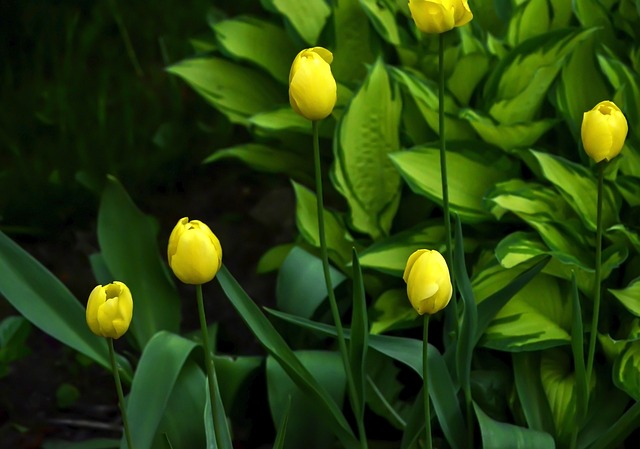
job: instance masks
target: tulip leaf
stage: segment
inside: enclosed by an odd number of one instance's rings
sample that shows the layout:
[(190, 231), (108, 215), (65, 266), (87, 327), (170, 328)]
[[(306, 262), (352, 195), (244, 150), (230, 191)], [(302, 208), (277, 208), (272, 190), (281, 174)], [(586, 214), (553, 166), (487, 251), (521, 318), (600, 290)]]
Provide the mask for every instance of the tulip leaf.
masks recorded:
[(488, 416), (478, 405), (474, 403), (474, 407), (480, 428), (482, 439), (482, 447), (486, 449), (555, 449), (555, 443), (553, 437), (547, 433), (497, 421)]
[[(292, 181), (293, 186), (296, 198), (296, 223), (299, 231), (306, 241), (315, 247), (320, 248), (320, 240), (318, 230), (317, 207), (317, 201), (314, 193), (302, 185)], [(326, 240), (330, 258), (340, 266), (345, 266), (350, 260), (351, 249), (354, 245), (354, 241), (348, 232), (340, 217), (335, 213), (325, 209), (324, 215)]]
[[(609, 416), (611, 411), (625, 412), (622, 416), (618, 415), (612, 417), (608, 416), (606, 421), (601, 415), (599, 420), (594, 420), (594, 424), (598, 426), (597, 430), (599, 431), (594, 442), (589, 447), (589, 449), (605, 449), (617, 447), (625, 443), (629, 435), (637, 429), (640, 416), (640, 402), (636, 402), (625, 411), (626, 403), (629, 401), (627, 396), (620, 397), (619, 392), (617, 396), (617, 401), (612, 401), (611, 397), (606, 398), (599, 404), (606, 405), (605, 410)], [(617, 409), (611, 406), (612, 403), (618, 406)], [(598, 408), (598, 410), (602, 416), (602, 409)], [(593, 428), (586, 427), (587, 431)], [(614, 390), (614, 394), (618, 391)]]
[(544, 99), (549, 88), (562, 67), (565, 58), (575, 47), (579, 43), (587, 38), (594, 30), (575, 31), (564, 29), (546, 33), (527, 40), (518, 45), (501, 60), (490, 76), (485, 86), (484, 97), (492, 100), (489, 112), (492, 117), (502, 124), (512, 124), (529, 122), (535, 117)]
[(283, 15), (305, 42), (311, 46), (316, 45), (321, 32), (331, 12), (329, 5), (323, 0), (308, 0), (304, 2), (297, 0), (261, 0), (262, 5), (269, 10)]
[(371, 334), (380, 334), (392, 330), (396, 330), (408, 327), (415, 327), (421, 323), (419, 316), (411, 306), (408, 300), (406, 290), (402, 289), (392, 289), (384, 292), (374, 302), (371, 309)]
[[(288, 254), (278, 273), (276, 288), (276, 300), (279, 309), (289, 313), (307, 318), (311, 317), (328, 295), (321, 260), (296, 245)], [(330, 275), (332, 283), (334, 289), (346, 279), (345, 275), (330, 266)]]
[[(576, 212), (587, 228), (592, 231), (596, 230), (597, 183), (594, 175), (585, 167), (550, 154), (530, 150), (540, 165), (544, 177), (555, 185), (567, 202)], [(605, 228), (618, 222), (615, 200), (611, 190), (605, 186), (602, 214), (602, 223)]]
[(222, 51), (236, 59), (249, 61), (266, 70), (276, 79), (284, 84), (288, 83), (289, 72), (291, 64), (296, 53), (296, 48), (288, 36), (284, 29), (269, 22), (252, 17), (247, 16), (226, 20), (211, 25), (216, 35), (216, 39)]
[(540, 137), (553, 127), (558, 121), (555, 119), (546, 119), (538, 121), (530, 121), (522, 123), (510, 124), (506, 124), (496, 123), (492, 118), (485, 116), (478, 112), (470, 109), (465, 109), (460, 112), (460, 117), (468, 121), (469, 123), (485, 142), (492, 144), (506, 151), (511, 151), (520, 148), (530, 147), (536, 143)]
[[(457, 389), (452, 380), (444, 359), (436, 347), (430, 345), (428, 350), (429, 366), (428, 372), (430, 387), (429, 393), (441, 427), (449, 443), (454, 448), (464, 448), (465, 425), (457, 398)], [(382, 335), (369, 335), (369, 347), (409, 367), (422, 377), (422, 341), (415, 339)], [(326, 335), (336, 336), (337, 333), (334, 326), (316, 322), (267, 308), (270, 314), (286, 321)], [(349, 329), (344, 329), (344, 334), (347, 339), (351, 337)]]
[(222, 402), (227, 410), (231, 410), (236, 401), (243, 392), (243, 388), (250, 377), (260, 366), (264, 362), (264, 357), (260, 356), (234, 356), (234, 357), (219, 355), (214, 355), (214, 361), (216, 369), (216, 373), (221, 395)]
[[(109, 370), (111, 369), (106, 340), (91, 333), (86, 323), (85, 308), (72, 294), (64, 284), (28, 253), (0, 231), (0, 294), (23, 316), (41, 330), (66, 345), (87, 356)], [(123, 369), (123, 380), (131, 381), (131, 367), (125, 359), (120, 358), (118, 362)]]
[[(514, 169), (512, 161), (499, 152), (492, 154), (484, 154), (481, 160), (474, 151), (447, 151), (450, 211), (457, 214), (465, 222), (476, 222), (489, 220), (490, 216), (484, 205), (484, 199), (488, 191), (497, 183), (509, 178)], [(409, 151), (396, 152), (391, 155), (391, 159), (411, 189), (418, 194), (424, 195), (441, 205), (442, 201), (442, 189), (440, 169), (440, 149), (425, 147), (418, 147)]]
[(351, 404), (357, 419), (364, 424), (365, 401), (365, 381), (369, 331), (369, 327), (364, 287), (361, 267), (359, 263), (357, 252), (354, 247), (352, 260), (353, 280), (353, 297), (352, 306), (351, 339), (349, 347), (349, 361), (355, 387), (355, 398), (352, 399), (357, 402)]
[(640, 277), (635, 279), (624, 289), (609, 289), (609, 292), (620, 301), (620, 302), (629, 312), (638, 317), (640, 317)]
[(571, 343), (575, 376), (575, 390), (576, 404), (575, 406), (577, 418), (575, 425), (582, 426), (587, 411), (589, 391), (587, 385), (586, 370), (586, 366), (584, 358), (584, 332), (582, 312), (575, 273), (572, 276), (571, 288), (572, 286), (572, 308), (573, 318), (572, 322)]
[[(177, 447), (203, 447), (205, 438), (202, 425), (194, 425), (194, 416), (202, 416), (205, 404), (205, 374), (189, 360), (189, 356), (198, 347), (195, 342), (164, 330), (154, 335), (145, 347), (136, 370), (127, 404), (127, 411), (131, 430), (132, 442), (136, 449), (149, 449), (154, 447), (154, 441), (165, 431)], [(188, 414), (192, 411), (196, 411), (195, 415)]]
[(405, 383), (401, 379), (402, 370), (396, 366), (394, 360), (381, 354), (376, 351), (369, 351), (367, 356), (366, 375), (366, 402), (372, 412), (385, 419), (394, 427), (401, 430), (405, 429), (407, 425), (406, 420), (412, 407), (411, 404), (401, 399), (405, 387)]
[[(316, 403), (308, 397), (304, 396), (302, 391), (294, 383), (279, 363), (272, 357), (268, 355), (266, 365), (267, 391), (269, 399), (269, 405), (274, 423), (278, 423), (284, 420), (287, 403), (291, 400), (291, 410), (284, 448), (297, 448), (309, 445), (314, 448), (330, 448), (332, 434), (326, 430), (326, 424)], [(313, 374), (314, 378), (328, 393), (334, 402), (340, 406), (344, 399), (346, 383), (346, 378), (340, 354), (336, 352), (320, 351), (296, 351), (295, 355), (309, 372)]]
[[(435, 133), (439, 133), (439, 111), (438, 88), (436, 83), (430, 80), (425, 79), (419, 73), (390, 66), (389, 70), (392, 76), (393, 80), (401, 86), (410, 94), (428, 125)], [(444, 110), (445, 112), (445, 136), (447, 141), (471, 139), (475, 137), (467, 123), (457, 117), (459, 111), (455, 101), (452, 97), (445, 92)]]
[(620, 193), (624, 199), (631, 207), (635, 207), (640, 206), (640, 186), (636, 177), (626, 176), (618, 176), (615, 183), (615, 187)]
[(334, 433), (340, 440), (346, 449), (357, 449), (359, 445), (345, 417), (325, 389), (321, 386), (304, 366), (270, 322), (223, 265), (216, 277), (230, 302), (238, 312), (249, 328), (269, 353), (282, 367), (300, 389), (323, 409), (324, 415)]
[(541, 352), (531, 351), (533, 352), (512, 353), (512, 361), (514, 376), (514, 382), (517, 395), (527, 424), (530, 429), (541, 431), (554, 435), (555, 433), (555, 426), (551, 412), (551, 408), (541, 381), (540, 372), (540, 356)]
[(277, 430), (276, 438), (273, 445), (273, 449), (284, 449), (284, 445), (286, 440), (286, 436), (291, 407), (291, 402), (290, 398), (289, 398), (281, 420)]
[(158, 330), (178, 331), (180, 319), (180, 301), (172, 281), (168, 278), (166, 268), (161, 259), (156, 239), (157, 227), (152, 218), (144, 214), (137, 208), (120, 183), (114, 177), (109, 177), (103, 191), (98, 216), (98, 238), (103, 258), (114, 279), (124, 282), (131, 291), (134, 303), (134, 310), (131, 331), (139, 346), (142, 348)]
[(430, 224), (413, 228), (385, 238), (374, 243), (362, 252), (360, 256), (360, 262), (363, 267), (375, 269), (395, 276), (402, 275), (408, 258), (413, 252), (421, 248), (430, 248), (443, 252), (445, 247), (445, 235), (444, 226), (440, 220), (436, 223)]
[(274, 105), (287, 102), (284, 91), (278, 83), (267, 76), (255, 70), (239, 65), (218, 57), (200, 57), (192, 59), (188, 59), (166, 68), (169, 72), (182, 78), (219, 111), (226, 115), (232, 123), (248, 125), (250, 117), (260, 112), (272, 109)]
[(397, 90), (390, 85), (389, 77), (383, 63), (380, 58), (373, 66), (362, 86), (351, 100), (339, 123), (337, 131), (337, 142), (334, 146), (335, 161), (332, 179), (336, 188), (347, 200), (350, 210), (349, 221), (356, 230), (368, 234), (376, 239), (388, 234), (399, 203), (401, 183), (400, 177), (387, 157), (388, 153), (400, 149), (399, 134), (401, 103)]
[(217, 150), (204, 160), (203, 163), (213, 163), (225, 159), (237, 159), (248, 165), (255, 170), (271, 173), (282, 173), (294, 178), (311, 179), (310, 169), (309, 165), (303, 157), (292, 152), (256, 143), (248, 143)]

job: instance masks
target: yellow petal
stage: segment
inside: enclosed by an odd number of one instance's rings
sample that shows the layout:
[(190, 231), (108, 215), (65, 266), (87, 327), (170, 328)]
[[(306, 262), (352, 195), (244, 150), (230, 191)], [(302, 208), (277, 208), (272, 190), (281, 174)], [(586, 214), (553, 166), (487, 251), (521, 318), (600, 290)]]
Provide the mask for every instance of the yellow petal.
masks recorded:
[(337, 99), (337, 87), (329, 65), (322, 56), (315, 51), (306, 51), (296, 57), (290, 75), (289, 95), (292, 108), (301, 115), (310, 120), (320, 120), (331, 114)]
[(211, 281), (217, 272), (220, 265), (220, 258), (213, 243), (207, 234), (198, 229), (190, 229), (183, 233), (178, 243), (176, 253), (172, 256), (170, 265), (175, 274), (183, 283), (196, 285), (201, 284)]
[(103, 336), (98, 322), (98, 310), (102, 304), (106, 301), (106, 294), (102, 285), (98, 285), (91, 292), (87, 303), (86, 314), (86, 319), (89, 329), (95, 334), (99, 336)]
[(451, 0), (409, 0), (409, 7), (412, 16), (419, 30), (425, 33), (434, 34), (442, 33), (452, 29), (455, 24), (455, 11)]

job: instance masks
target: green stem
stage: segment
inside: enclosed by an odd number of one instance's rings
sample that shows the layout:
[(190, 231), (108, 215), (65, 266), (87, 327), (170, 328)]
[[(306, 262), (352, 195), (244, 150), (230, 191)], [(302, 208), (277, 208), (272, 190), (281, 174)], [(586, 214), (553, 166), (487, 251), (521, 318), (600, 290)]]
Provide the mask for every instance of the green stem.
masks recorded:
[(318, 121), (312, 121), (315, 174), (317, 206), (318, 229), (320, 244), (321, 256), (326, 286), (332, 315), (337, 332), (339, 348), (342, 358), (347, 380), (349, 398), (353, 412), (356, 417), (361, 446), (364, 449), (368, 447), (365, 430), (359, 403), (349, 359), (343, 328), (331, 281), (325, 230), (322, 176), (319, 145)]
[(123, 423), (126, 440), (129, 449), (133, 449), (132, 440), (129, 425), (121, 382), (115, 356), (115, 352), (112, 338), (107, 338), (110, 360), (115, 383), (119, 402), (119, 406)]
[(602, 236), (602, 212), (603, 190), (604, 169), (606, 165), (606, 160), (597, 164), (598, 177), (597, 198), (596, 239), (596, 254), (595, 281), (594, 304), (588, 352), (586, 381), (588, 392), (591, 384), (591, 379), (593, 368), (600, 307), (601, 291), (601, 258)]
[[(445, 123), (444, 102), (445, 81), (444, 58), (444, 33), (440, 33), (439, 38), (439, 124), (440, 148), (440, 157), (443, 204), (444, 224), (446, 236), (446, 258), (450, 267), (453, 267), (453, 250), (450, 211), (446, 155)], [(456, 337), (458, 334), (458, 318), (456, 297), (454, 271), (455, 270), (451, 270), (451, 280), (453, 288), (452, 300), (450, 306), (453, 310)]]
[(213, 359), (211, 355), (207, 323), (205, 313), (202, 289), (202, 285), (196, 285), (197, 302), (205, 357), (205, 363), (207, 371), (207, 376), (211, 406), (213, 423), (216, 442), (218, 448), (226, 447), (226, 444), (223, 443), (221, 426), (226, 424), (226, 417), (220, 416), (215, 403), (216, 386), (215, 379), (215, 368)]
[(431, 427), (430, 408), (429, 383), (428, 378), (428, 336), (430, 316), (428, 313), (424, 314), (423, 333), (423, 396), (424, 402), (425, 424), (425, 448), (432, 449)]

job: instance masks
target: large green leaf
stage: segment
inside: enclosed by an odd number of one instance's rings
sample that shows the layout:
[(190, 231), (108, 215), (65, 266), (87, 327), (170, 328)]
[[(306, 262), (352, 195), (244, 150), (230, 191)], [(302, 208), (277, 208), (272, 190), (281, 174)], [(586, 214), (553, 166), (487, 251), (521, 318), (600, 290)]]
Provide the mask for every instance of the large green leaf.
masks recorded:
[(360, 256), (360, 262), (362, 266), (374, 269), (397, 276), (403, 273), (408, 257), (415, 251), (421, 248), (427, 248), (434, 249), (444, 252), (445, 242), (445, 235), (444, 226), (440, 220), (437, 222), (404, 231), (381, 240), (368, 247)]
[(299, 388), (323, 409), (325, 419), (327, 419), (333, 432), (347, 449), (357, 449), (359, 445), (346, 419), (336, 404), (327, 392), (303, 365), (278, 332), (224, 266), (223, 266), (216, 277), (230, 302), (236, 309), (251, 331), (265, 348), (278, 362)]
[(98, 439), (94, 439), (78, 442), (74, 442), (59, 440), (48, 440), (42, 443), (42, 449), (117, 449), (121, 446), (119, 440), (113, 439), (106, 439), (100, 438)]
[(320, 34), (332, 10), (324, 0), (310, 0), (303, 2), (296, 0), (261, 0), (261, 3), (268, 9), (278, 13), (285, 17), (306, 43), (312, 46), (316, 45)]
[[(435, 133), (439, 133), (439, 101), (437, 84), (434, 82), (423, 77), (419, 73), (395, 67), (390, 67), (389, 69), (394, 81), (400, 85), (413, 99), (422, 115), (429, 126)], [(465, 122), (457, 117), (459, 109), (454, 99), (447, 93), (445, 93), (444, 109), (445, 113), (445, 136), (447, 140), (462, 140), (474, 138), (473, 132)]]
[(638, 317), (640, 317), (640, 278), (635, 278), (625, 289), (609, 289), (609, 292), (615, 296), (629, 312)]
[(421, 324), (422, 321), (411, 306), (408, 300), (406, 290), (402, 289), (392, 289), (384, 292), (376, 299), (372, 306), (370, 311), (371, 319), (371, 334), (380, 334), (387, 331), (401, 329), (407, 327), (415, 327)]
[(544, 432), (520, 427), (512, 424), (500, 422), (493, 419), (484, 413), (481, 408), (474, 403), (474, 407), (482, 435), (483, 449), (555, 449), (555, 444), (552, 436)]
[(460, 112), (460, 117), (468, 121), (469, 123), (485, 142), (492, 144), (506, 151), (515, 152), (516, 149), (529, 147), (535, 144), (539, 138), (554, 126), (558, 122), (554, 119), (545, 119), (537, 121), (530, 121), (522, 123), (508, 124), (498, 123), (491, 118), (471, 109), (465, 109)]
[[(462, 220), (468, 222), (475, 222), (489, 220), (490, 216), (484, 206), (484, 199), (488, 191), (497, 183), (508, 179), (515, 169), (513, 162), (503, 154), (484, 154), (482, 159), (472, 151), (462, 151), (458, 152), (448, 151), (447, 156), (449, 199), (451, 212), (459, 214)], [(419, 147), (412, 150), (393, 153), (391, 159), (413, 191), (425, 196), (442, 205), (442, 187), (440, 169), (440, 149), (425, 147)]]
[[(291, 412), (284, 447), (289, 448), (298, 448), (302, 446), (316, 449), (323, 448), (329, 448), (331, 443), (331, 435), (316, 404), (301, 391), (289, 377), (277, 360), (269, 355), (266, 365), (267, 388), (271, 415), (275, 423), (281, 422), (285, 418), (286, 405), (291, 399)], [(320, 351), (296, 351), (296, 356), (319, 384), (325, 389), (336, 403), (341, 405), (345, 395), (346, 378), (340, 354), (336, 352)]]
[(573, 427), (580, 424), (576, 422), (577, 413), (576, 406), (576, 383), (575, 374), (573, 370), (571, 354), (561, 348), (555, 348), (542, 352), (540, 363), (540, 374), (543, 388), (547, 396), (556, 431), (555, 436), (557, 442), (563, 446), (568, 445)]
[(640, 342), (629, 342), (624, 351), (616, 358), (613, 370), (613, 380), (615, 385), (630, 396), (636, 401), (640, 401)]
[(166, 267), (161, 259), (157, 241), (157, 225), (152, 218), (144, 214), (137, 208), (120, 183), (114, 177), (109, 177), (103, 191), (98, 216), (98, 239), (102, 255), (111, 275), (117, 280), (124, 282), (130, 288), (134, 303), (134, 312), (130, 330), (141, 349), (157, 331), (164, 330), (178, 332), (180, 317), (180, 301), (173, 283), (168, 277)]
[(334, 49), (336, 49), (332, 66), (332, 70), (337, 80), (348, 84), (360, 82), (366, 75), (366, 66), (374, 62), (375, 56), (373, 49), (372, 32), (367, 16), (358, 0), (339, 0), (333, 4)]
[[(317, 205), (317, 200), (315, 195), (312, 191), (293, 181), (292, 182), (296, 198), (296, 223), (300, 234), (304, 237), (307, 242), (316, 247), (320, 248), (320, 240), (318, 230)], [(325, 209), (324, 214), (326, 241), (330, 257), (341, 266), (345, 266), (351, 259), (351, 250), (355, 243), (345, 226), (339, 215), (331, 211)]]
[[(163, 424), (175, 431), (184, 432), (184, 429), (176, 429), (175, 421), (180, 419), (179, 415), (184, 411), (169, 408), (170, 399), (175, 386), (190, 355), (197, 346), (195, 342), (165, 331), (161, 331), (153, 336), (144, 349), (134, 376), (127, 404), (127, 412), (131, 429), (132, 443), (136, 449), (151, 449), (157, 436), (158, 431), (164, 416), (168, 421)], [(200, 375), (192, 374), (186, 377), (197, 379), (187, 382), (200, 382), (199, 388), (202, 395), (197, 406), (201, 408), (197, 416), (201, 416), (204, 409), (204, 373), (199, 369)], [(203, 445), (204, 440), (204, 428), (200, 425), (201, 435), (194, 435), (191, 443)], [(178, 435), (170, 435), (171, 441), (177, 441)]]
[(507, 41), (513, 46), (533, 37), (549, 31), (551, 19), (550, 16), (550, 3), (546, 0), (531, 0), (519, 4), (514, 13), (510, 21), (507, 36)]
[(579, 43), (587, 38), (594, 30), (575, 31), (564, 29), (550, 32), (528, 39), (516, 47), (503, 58), (493, 72), (485, 86), (485, 98), (490, 99), (491, 103), (489, 110), (491, 116), (501, 123), (510, 124), (529, 122), (535, 117), (546, 96), (548, 90), (561, 68), (565, 58), (575, 47)]
[[(533, 279), (509, 300), (495, 316), (485, 333), (480, 345), (500, 350), (511, 351), (536, 350), (570, 343), (571, 316), (571, 308), (560, 283), (556, 278), (548, 275), (539, 275)], [(495, 275), (486, 278), (478, 277), (485, 282), (495, 283)], [(482, 289), (477, 278), (473, 281), (475, 289)], [(481, 295), (479, 300), (483, 299)]]
[(399, 28), (395, 18), (397, 10), (397, 6), (393, 0), (360, 0), (360, 4), (368, 16), (379, 35), (385, 40), (391, 44), (397, 46), (401, 43), (401, 28)]
[[(14, 308), (38, 328), (56, 339), (109, 369), (111, 369), (106, 341), (90, 332), (86, 323), (85, 309), (64, 284), (35, 259), (0, 231), (0, 292)], [(128, 363), (123, 359), (118, 362), (124, 369), (123, 376), (126, 380), (131, 381), (131, 369)]]
[[(306, 318), (310, 318), (323, 301), (327, 298), (327, 291), (321, 259), (311, 254), (296, 245), (288, 254), (278, 273), (276, 288), (276, 297), (278, 308), (286, 312)], [(334, 289), (346, 279), (345, 275), (330, 266), (330, 276)]]
[[(547, 153), (531, 151), (540, 165), (544, 177), (555, 185), (567, 202), (576, 212), (586, 227), (592, 231), (596, 231), (597, 182), (592, 173), (585, 167)], [(616, 203), (611, 190), (605, 186), (604, 193), (602, 215), (602, 223), (605, 228), (618, 222), (616, 209)]]
[(256, 143), (248, 143), (217, 150), (204, 160), (203, 163), (211, 163), (225, 159), (236, 159), (241, 161), (248, 165), (255, 170), (273, 173), (282, 173), (294, 178), (303, 179), (311, 179), (308, 161), (300, 155), (292, 152), (262, 144)]
[(475, 88), (487, 72), (489, 68), (490, 60), (488, 56), (480, 51), (475, 51), (463, 55), (457, 60), (453, 71), (446, 82), (448, 88), (460, 104), (464, 105), (468, 105)]
[(341, 119), (336, 133), (335, 158), (333, 177), (334, 185), (346, 199), (350, 208), (350, 221), (355, 229), (371, 236), (375, 239), (388, 234), (399, 203), (401, 182), (400, 177), (387, 157), (388, 153), (400, 149), (399, 134), (401, 103), (397, 90), (390, 85), (389, 76), (380, 58), (372, 68), (363, 84), (351, 101)]
[(217, 42), (222, 50), (236, 59), (249, 61), (261, 67), (271, 74), (274, 78), (283, 83), (287, 84), (291, 64), (297, 52), (296, 48), (283, 29), (269, 22), (252, 17), (238, 17), (213, 24), (212, 27), (216, 35)]
[(224, 114), (234, 123), (247, 125), (249, 117), (272, 108), (277, 104), (286, 102), (286, 90), (269, 77), (253, 69), (248, 68), (217, 57), (201, 57), (192, 59), (187, 59), (166, 69), (170, 72), (182, 78), (210, 103)]

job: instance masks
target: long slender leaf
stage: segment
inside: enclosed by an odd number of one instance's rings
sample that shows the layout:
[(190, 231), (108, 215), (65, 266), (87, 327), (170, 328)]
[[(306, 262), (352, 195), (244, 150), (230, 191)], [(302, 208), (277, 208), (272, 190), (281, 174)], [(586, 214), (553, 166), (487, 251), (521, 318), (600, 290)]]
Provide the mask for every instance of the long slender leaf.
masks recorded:
[(302, 364), (278, 332), (233, 277), (224, 265), (219, 272), (217, 278), (226, 295), (250, 329), (261, 343), (278, 362), (296, 384), (300, 388), (323, 408), (335, 434), (347, 449), (357, 449), (359, 445), (349, 425), (341, 411), (329, 395), (319, 384)]
[(528, 426), (532, 429), (542, 431), (554, 435), (555, 433), (555, 425), (553, 420), (550, 406), (541, 382), (540, 373), (540, 357), (539, 352), (528, 352), (524, 353), (513, 353), (512, 356), (514, 372), (514, 377), (516, 389)]
[(476, 333), (478, 315), (477, 306), (465, 264), (463, 237), (460, 218), (456, 215), (455, 253), (454, 262), (455, 279), (461, 296), (463, 306), (462, 319), (457, 345), (456, 358), (457, 374), (465, 392), (470, 393), (470, 381), (471, 363), (475, 344), (474, 337)]
[(479, 422), (482, 435), (483, 445), (483, 449), (555, 449), (555, 443), (551, 435), (547, 433), (521, 427), (511, 424), (499, 422), (494, 420), (484, 413), (480, 407), (474, 404), (475, 411)]
[[(35, 259), (0, 231), (0, 293), (28, 320), (43, 331), (68, 346), (76, 350), (110, 370), (110, 365), (106, 341), (92, 333), (86, 324), (85, 309), (64, 284)], [(125, 359), (119, 358), (118, 364), (123, 368), (122, 379), (130, 383), (132, 377), (130, 365)]]
[(117, 179), (109, 176), (102, 195), (98, 218), (98, 239), (101, 249), (101, 253), (110, 273), (117, 280), (124, 282), (130, 288), (134, 301), (134, 314), (130, 329), (141, 349), (157, 331), (163, 330), (178, 332), (180, 317), (180, 302), (174, 286), (168, 276), (162, 261), (156, 240), (157, 228), (154, 221), (138, 209)]
[(291, 399), (290, 397), (284, 412), (283, 417), (278, 428), (275, 441), (272, 449), (283, 449), (284, 447), (286, 433), (290, 410), (291, 408)]
[(576, 398), (576, 426), (582, 426), (586, 414), (588, 399), (588, 389), (586, 375), (586, 369), (584, 357), (584, 347), (583, 322), (576, 277), (574, 272), (572, 278), (572, 311), (573, 315), (571, 343), (573, 355), (575, 378)]
[(401, 449), (413, 449), (418, 447), (417, 443), (421, 435), (424, 435), (425, 424), (424, 405), (421, 399), (423, 395), (422, 387), (416, 395), (416, 399), (410, 412), (406, 427), (401, 440)]
[(353, 304), (351, 328), (351, 339), (349, 349), (349, 355), (352, 373), (356, 390), (356, 398), (357, 404), (352, 404), (357, 418), (364, 421), (365, 393), (365, 377), (366, 355), (368, 347), (368, 339), (369, 335), (367, 311), (362, 273), (357, 252), (354, 247), (353, 252)]
[[(452, 380), (443, 358), (437, 348), (430, 346), (428, 353), (430, 396), (441, 427), (448, 441), (454, 449), (463, 448), (466, 429), (457, 398), (457, 390)], [(415, 339), (382, 335), (369, 335), (369, 344), (371, 348), (408, 366), (422, 377), (422, 341)], [(337, 334), (334, 326), (316, 322), (266, 308), (270, 314), (289, 322), (327, 335), (336, 336)], [(345, 338), (351, 338), (351, 331), (345, 328)]]
[(190, 354), (198, 346), (195, 342), (165, 331), (160, 331), (148, 343), (140, 359), (131, 387), (127, 409), (132, 435), (132, 443), (136, 449), (151, 449), (162, 419), (165, 414), (170, 397), (181, 371)]

